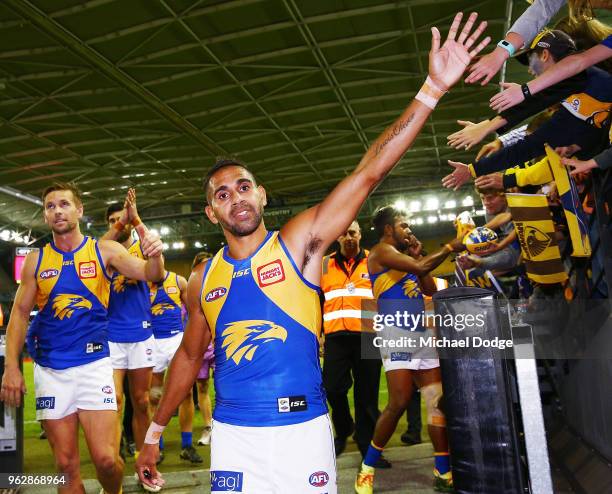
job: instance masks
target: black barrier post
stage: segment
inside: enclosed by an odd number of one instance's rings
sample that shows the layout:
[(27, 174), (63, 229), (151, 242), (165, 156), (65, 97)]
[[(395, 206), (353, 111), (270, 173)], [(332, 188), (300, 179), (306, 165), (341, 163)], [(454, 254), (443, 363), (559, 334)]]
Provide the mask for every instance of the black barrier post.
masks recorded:
[[(4, 402), (0, 402), (0, 473), (23, 473), (23, 406), (18, 408), (5, 406)], [(4, 368), (5, 346), (5, 335), (4, 330), (0, 329), (0, 380), (2, 379)]]
[(448, 341), (463, 342), (466, 346), (438, 348), (444, 391), (444, 403), (451, 454), (454, 485), (457, 494), (516, 494), (528, 492), (526, 467), (521, 460), (521, 449), (517, 424), (519, 419), (515, 411), (516, 395), (512, 379), (511, 361), (507, 357), (512, 355), (505, 347), (477, 346), (475, 342), (490, 341), (506, 341), (510, 339), (508, 314), (502, 314), (492, 292), (484, 289), (469, 287), (454, 287), (436, 293), (433, 297), (436, 316), (450, 316), (456, 321), (458, 315), (482, 316), (483, 325), (440, 326), (438, 337)]

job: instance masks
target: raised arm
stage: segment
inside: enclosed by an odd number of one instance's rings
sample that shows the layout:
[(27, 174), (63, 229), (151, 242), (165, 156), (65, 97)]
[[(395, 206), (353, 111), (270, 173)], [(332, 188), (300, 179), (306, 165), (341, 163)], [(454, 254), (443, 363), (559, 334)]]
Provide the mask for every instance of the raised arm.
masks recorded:
[(281, 231), (281, 235), (306, 278), (316, 283), (320, 278), (320, 264), (322, 256), (327, 248), (349, 225), (370, 193), (394, 167), (413, 142), (441, 96), (457, 82), (474, 56), (488, 43), (489, 37), (477, 44), (477, 40), (485, 29), (486, 23), (482, 22), (472, 34), (472, 29), (477, 18), (477, 13), (472, 13), (463, 28), (459, 33), (462, 14), (458, 13), (455, 17), (446, 40), (440, 48), (440, 34), (437, 28), (432, 28), (432, 46), (429, 56), (429, 77), (415, 99), (402, 114), (370, 147), (354, 172), (343, 180), (322, 203), (305, 211), (287, 223)]
[(25, 381), (19, 367), (19, 357), (24, 346), (30, 313), (35, 304), (37, 291), (35, 272), (38, 261), (39, 251), (33, 251), (26, 256), (21, 275), (21, 282), (17, 291), (6, 332), (6, 352), (2, 382), (0, 390), (0, 401), (4, 401), (7, 406), (21, 406), (22, 396), (26, 391)]
[[(607, 59), (612, 56), (612, 48), (603, 44), (599, 44), (581, 53), (571, 55), (564, 58), (536, 78), (530, 81), (526, 84), (529, 92), (532, 96), (581, 72), (593, 65)], [(525, 100), (523, 91), (520, 85), (505, 85), (505, 90), (497, 94), (491, 98), (491, 108), (499, 112), (506, 110), (517, 105)]]
[[(136, 462), (135, 467), (142, 483), (153, 486), (163, 483), (156, 469), (156, 462), (158, 454), (159, 440), (161, 433), (176, 409), (190, 391), (201, 365), (204, 352), (211, 340), (211, 332), (201, 307), (200, 292), (205, 262), (196, 268), (190, 277), (186, 291), (186, 303), (188, 311), (188, 320), (181, 344), (172, 359), (166, 379), (163, 394), (146, 436), (142, 450)], [(146, 470), (151, 474), (147, 477), (144, 475)]]
[(162, 254), (163, 246), (161, 241), (158, 236), (147, 232), (141, 242), (143, 253), (147, 260), (145, 261), (129, 254), (129, 252), (120, 244), (111, 240), (100, 240), (99, 243), (100, 250), (106, 266), (115, 270), (127, 277), (136, 280), (156, 282), (164, 278), (164, 260)]

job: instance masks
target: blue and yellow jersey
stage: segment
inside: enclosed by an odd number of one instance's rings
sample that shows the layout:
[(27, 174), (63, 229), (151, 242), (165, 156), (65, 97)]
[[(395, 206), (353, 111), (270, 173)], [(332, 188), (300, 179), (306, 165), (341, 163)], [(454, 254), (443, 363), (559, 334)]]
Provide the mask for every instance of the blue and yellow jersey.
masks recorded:
[(216, 403), (213, 418), (225, 423), (244, 426), (279, 426), (304, 422), (327, 413), (326, 400), (322, 382), (317, 335), (320, 329), (321, 313), (318, 288), (305, 280), (291, 257), (278, 232), (270, 232), (253, 255), (243, 260), (235, 260), (229, 257), (227, 247), (219, 251), (205, 266), (200, 297), (202, 309), (212, 332), (216, 363), (215, 381)]
[[(151, 311), (149, 285), (145, 281), (133, 280), (115, 272), (112, 277), (108, 315), (108, 340), (112, 342), (135, 342), (144, 341), (152, 335), (151, 322)], [(130, 254), (144, 260), (140, 242), (136, 239), (127, 250)]]
[(28, 348), (32, 357), (39, 365), (56, 369), (64, 369), (85, 364), (109, 356), (107, 337), (107, 311), (109, 296), (110, 278), (105, 269), (96, 239), (86, 236), (79, 247), (70, 252), (62, 252), (52, 242), (46, 245), (40, 252), (35, 274), (38, 290), (36, 301), (39, 311), (28, 330)]
[[(425, 307), (424, 298), (420, 286), (418, 277), (414, 274), (392, 269), (387, 269), (375, 274), (369, 273), (373, 288), (373, 292), (374, 296), (377, 301), (378, 311), (381, 314), (393, 314), (398, 310), (403, 313), (405, 311), (412, 314), (425, 314)], [(425, 327), (421, 324), (411, 330), (424, 331)], [(421, 317), (418, 321), (422, 321)]]
[(171, 337), (183, 331), (184, 328), (181, 309), (182, 305), (180, 288), (178, 282), (178, 274), (167, 271), (164, 280), (156, 283), (152, 283), (150, 289), (150, 294), (152, 321), (152, 328), (154, 336), (158, 339)]

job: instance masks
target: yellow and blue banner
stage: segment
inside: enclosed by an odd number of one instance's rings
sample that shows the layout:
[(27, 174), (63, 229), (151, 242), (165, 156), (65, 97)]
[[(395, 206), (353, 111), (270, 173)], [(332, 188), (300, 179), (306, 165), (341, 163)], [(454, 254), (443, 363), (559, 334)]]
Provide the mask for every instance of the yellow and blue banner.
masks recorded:
[(546, 144), (546, 152), (550, 168), (551, 168), (561, 202), (564, 209), (573, 249), (572, 256), (577, 257), (590, 257), (591, 253), (591, 247), (588, 235), (588, 220), (583, 210), (576, 185), (573, 178), (566, 167), (561, 162), (560, 156)]

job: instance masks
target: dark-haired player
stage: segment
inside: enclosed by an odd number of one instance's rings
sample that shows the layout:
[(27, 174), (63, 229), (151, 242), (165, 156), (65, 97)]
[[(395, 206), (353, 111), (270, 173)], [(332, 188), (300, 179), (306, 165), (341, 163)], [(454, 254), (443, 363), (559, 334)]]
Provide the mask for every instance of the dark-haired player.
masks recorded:
[(187, 299), (189, 318), (183, 342), (172, 362), (163, 397), (145, 439), (145, 445), (136, 465), (141, 479), (155, 485), (161, 481), (155, 469), (158, 439), (173, 410), (193, 383), (201, 364), (203, 352), (213, 337), (216, 363), (215, 381), (216, 399), (212, 428), (211, 471), (212, 494), (232, 490), (253, 493), (337, 493), (333, 440), (321, 378), (317, 339), (321, 318), (318, 290), (322, 259), (327, 249), (348, 227), (371, 192), (393, 168), (418, 134), (438, 100), (460, 77), (473, 56), (486, 45), (487, 39), (477, 45), (476, 40), (485, 28), (484, 22), (470, 35), (477, 16), (473, 13), (459, 35), (461, 13), (454, 18), (447, 41), (440, 49), (440, 33), (434, 27), (428, 79), (415, 99), (398, 119), (373, 143), (354, 172), (347, 177), (320, 203), (289, 220), (279, 232), (268, 231), (263, 221), (267, 193), (243, 164), (230, 160), (219, 161), (208, 173), (205, 180), (206, 214), (213, 223), (221, 226), (228, 245), (207, 262), (197, 267), (189, 280)]
[[(42, 196), (44, 219), (52, 231), (52, 241), (39, 250), (27, 255), (22, 272), (22, 281), (18, 289), (7, 329), (7, 344), (5, 366), (0, 397), (9, 406), (20, 406), (26, 384), (18, 364), (27, 331), (29, 351), (36, 363), (34, 373), (37, 419), (42, 422), (52, 449), (58, 471), (66, 475), (65, 490), (85, 492), (81, 478), (77, 428), (82, 427), (98, 479), (108, 494), (121, 493), (123, 463), (118, 454), (115, 431), (117, 419), (114, 385), (106, 332), (108, 303), (112, 273), (116, 271), (132, 279), (154, 281), (163, 277), (162, 243), (156, 235), (142, 232), (142, 248), (147, 261), (134, 257), (119, 243), (109, 240), (96, 240), (81, 233), (79, 223), (83, 215), (83, 206), (79, 190), (73, 184), (57, 183), (45, 189)], [(39, 311), (28, 330), (28, 317), (35, 304)]]

